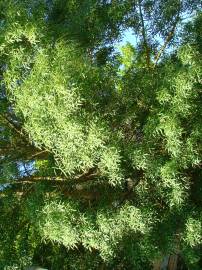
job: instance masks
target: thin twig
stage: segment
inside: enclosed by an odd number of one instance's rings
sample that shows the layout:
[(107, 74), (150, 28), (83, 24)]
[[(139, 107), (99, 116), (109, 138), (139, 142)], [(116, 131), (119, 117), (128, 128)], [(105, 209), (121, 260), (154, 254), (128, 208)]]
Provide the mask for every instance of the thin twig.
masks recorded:
[(43, 150), (34, 154), (27, 158), (29, 160), (31, 160), (37, 157), (38, 156), (40, 156), (42, 154), (47, 154), (51, 152), (49, 151), (46, 149), (47, 150)]

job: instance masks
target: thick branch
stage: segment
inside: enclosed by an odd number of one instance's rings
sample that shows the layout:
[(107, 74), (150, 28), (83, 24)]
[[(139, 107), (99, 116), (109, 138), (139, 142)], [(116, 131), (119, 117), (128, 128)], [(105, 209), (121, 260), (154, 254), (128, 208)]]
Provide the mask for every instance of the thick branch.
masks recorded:
[(167, 37), (166, 38), (164, 43), (157, 54), (156, 55), (154, 61), (155, 61), (154, 66), (155, 67), (157, 65), (158, 61), (162, 55), (166, 48), (169, 43), (173, 37), (176, 29), (177, 24), (179, 20), (179, 16), (178, 16), (170, 32), (169, 32)]
[(45, 176), (27, 176), (20, 178), (16, 179), (14, 183), (33, 183), (43, 181), (54, 183), (59, 183), (68, 181), (67, 180), (67, 179), (59, 177)]
[[(90, 170), (89, 172), (81, 175), (77, 178), (72, 179), (74, 180), (73, 183), (71, 178), (51, 176), (44, 176), (30, 175), (22, 177), (16, 179), (12, 179), (11, 183), (5, 180), (4, 182), (2, 178), (1, 181), (6, 183), (7, 184), (14, 185), (27, 184), (31, 184), (39, 182), (44, 182), (49, 183), (53, 185), (60, 185), (65, 183), (68, 181), (69, 183), (72, 182), (72, 184), (76, 184), (85, 183), (86, 182), (94, 179), (94, 178), (99, 175), (96, 173), (90, 173)], [(76, 185), (76, 189), (77, 189), (77, 185)]]
[[(91, 200), (97, 199), (102, 195), (98, 192), (94, 190), (92, 191), (88, 191), (81, 189), (70, 190), (65, 183), (66, 180), (57, 178), (51, 180), (46, 177), (31, 177), (27, 176), (29, 177), (24, 177), (12, 183), (10, 183), (10, 186), (0, 190), (0, 198), (1, 198), (7, 195), (6, 194), (12, 193), (16, 194), (20, 198), (24, 197), (31, 192), (35, 192), (35, 190), (33, 184), (38, 182), (38, 181), (42, 182), (51, 183), (50, 189), (46, 190), (44, 194), (50, 196), (56, 192), (58, 191), (62, 193), (64, 197), (71, 197), (77, 199), (81, 198)], [(55, 189), (56, 186), (56, 191)]]
[(51, 177), (33, 176), (25, 176), (17, 179), (13, 179), (10, 181), (2, 181), (5, 179), (1, 179), (1, 182), (0, 187), (4, 185), (5, 185), (5, 188), (1, 188), (0, 192), (6, 192), (10, 190), (18, 190), (26, 186), (26, 185), (31, 186), (36, 183), (48, 183), (50, 187), (58, 186), (58, 187), (64, 184), (67, 180), (68, 179), (65, 179), (57, 177)]
[(142, 29), (142, 33), (144, 45), (146, 56), (146, 60), (147, 66), (149, 69), (150, 65), (150, 50), (148, 45), (146, 33), (144, 21), (142, 10), (141, 4), (141, 0), (138, 1), (139, 8), (139, 12), (141, 21)]

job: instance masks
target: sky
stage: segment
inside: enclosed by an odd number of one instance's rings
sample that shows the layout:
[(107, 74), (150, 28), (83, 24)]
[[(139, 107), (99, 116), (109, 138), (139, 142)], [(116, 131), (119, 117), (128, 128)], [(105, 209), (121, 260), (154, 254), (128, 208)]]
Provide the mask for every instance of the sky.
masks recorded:
[(122, 40), (118, 43), (121, 45), (125, 45), (128, 41), (129, 42), (133, 45), (137, 44), (136, 43), (136, 38), (132, 31), (132, 29), (129, 29), (124, 32)]

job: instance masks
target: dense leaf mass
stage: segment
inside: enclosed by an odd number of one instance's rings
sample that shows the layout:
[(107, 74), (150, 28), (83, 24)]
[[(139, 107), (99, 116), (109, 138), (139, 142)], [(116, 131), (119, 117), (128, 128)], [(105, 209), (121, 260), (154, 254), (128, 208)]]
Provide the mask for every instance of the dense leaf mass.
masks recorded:
[[(96, 0), (40, 0), (0, 1), (0, 215), (0, 270), (26, 269), (32, 265), (39, 265), (50, 270), (128, 269), (132, 270), (153, 269), (155, 262), (171, 254), (178, 254), (188, 269), (202, 269), (202, 103), (202, 42), (201, 35), (202, 25), (201, 0), (122, 0), (118, 1)], [(133, 35), (135, 42), (117, 46), (128, 29)]]

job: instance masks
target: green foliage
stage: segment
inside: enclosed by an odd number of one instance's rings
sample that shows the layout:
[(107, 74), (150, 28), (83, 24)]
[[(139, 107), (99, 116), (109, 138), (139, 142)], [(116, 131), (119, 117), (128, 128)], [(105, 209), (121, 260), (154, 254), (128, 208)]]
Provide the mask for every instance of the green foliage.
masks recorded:
[[(201, 175), (202, 154), (201, 41), (200, 33), (201, 23), (200, 1), (133, 1), (129, 0), (119, 1), (60, 1), (15, 1), (0, 2), (0, 200), (0, 269), (24, 269), (33, 263), (49, 269), (137, 269), (152, 269), (153, 261), (173, 253), (179, 253), (189, 269), (200, 269), (202, 240), (201, 215), (202, 196)], [(123, 45), (118, 53), (116, 43), (126, 29), (130, 29), (136, 36), (137, 43)], [(191, 18), (183, 23), (185, 15), (190, 14)]]
[(200, 220), (192, 219), (194, 218), (189, 218), (187, 221), (186, 225), (186, 229), (185, 236), (186, 234), (184, 241), (188, 243), (191, 247), (198, 245), (202, 243), (201, 240), (202, 242), (201, 234), (202, 230), (201, 223), (201, 217)]
[(124, 70), (128, 70), (132, 65), (135, 59), (135, 48), (129, 43), (125, 44), (127, 45), (121, 47), (120, 49), (121, 51), (120, 62), (124, 67)]
[(81, 212), (78, 212), (78, 206), (70, 202), (68, 203), (61, 203), (51, 202), (44, 206), (39, 217), (40, 223), (39, 227), (42, 235), (45, 240), (50, 240), (56, 242), (61, 243), (68, 248), (74, 248), (80, 244), (81, 244), (88, 250), (99, 250), (102, 258), (106, 260), (114, 256), (114, 250), (120, 247), (117, 246), (123, 238), (129, 234), (139, 233), (146, 234), (149, 230), (149, 226), (151, 222), (151, 216), (141, 214), (141, 211), (132, 205), (125, 205), (118, 210), (116, 214), (111, 211), (101, 210), (96, 213), (95, 218), (90, 212), (86, 215)]

